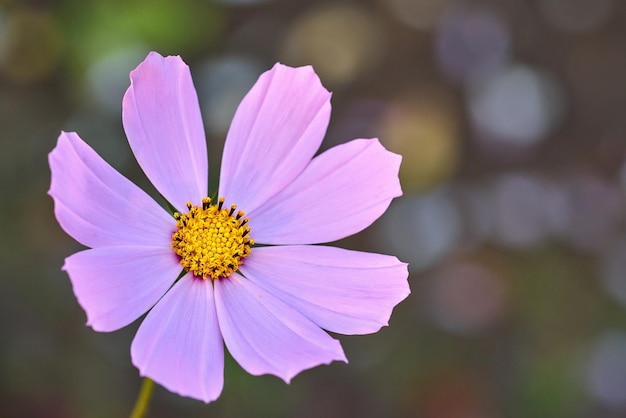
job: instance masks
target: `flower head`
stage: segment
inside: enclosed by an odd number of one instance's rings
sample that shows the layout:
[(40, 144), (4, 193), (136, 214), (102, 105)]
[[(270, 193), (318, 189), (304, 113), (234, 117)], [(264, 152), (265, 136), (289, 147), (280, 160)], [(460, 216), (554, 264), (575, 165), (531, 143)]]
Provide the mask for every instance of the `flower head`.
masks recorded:
[(217, 200), (208, 197), (208, 168), (206, 142), (198, 101), (188, 66), (180, 59), (151, 53), (131, 74), (131, 84), (123, 99), (123, 123), (132, 151), (147, 177), (176, 212), (171, 214), (100, 158), (76, 133), (62, 132), (49, 158), (52, 175), (50, 191), (59, 223), (68, 234), (89, 248), (67, 257), (63, 268), (70, 277), (75, 295), (87, 315), (88, 324), (96, 331), (112, 331), (126, 326), (148, 311), (131, 345), (132, 362), (144, 374), (174, 392), (208, 402), (217, 398), (223, 387), (224, 344), (238, 363), (252, 375), (273, 374), (287, 381), (303, 370), (337, 360), (347, 361), (339, 342), (323, 330), (346, 334), (370, 334), (386, 324), (394, 307), (409, 294), (406, 265), (390, 256), (316, 245), (349, 236), (367, 227), (385, 211), (393, 198), (402, 194), (397, 176), (401, 157), (386, 151), (376, 139), (358, 139), (335, 147), (315, 157), (330, 118), (330, 93), (324, 89), (311, 67), (293, 68), (278, 64), (261, 76), (238, 107), (225, 142)]

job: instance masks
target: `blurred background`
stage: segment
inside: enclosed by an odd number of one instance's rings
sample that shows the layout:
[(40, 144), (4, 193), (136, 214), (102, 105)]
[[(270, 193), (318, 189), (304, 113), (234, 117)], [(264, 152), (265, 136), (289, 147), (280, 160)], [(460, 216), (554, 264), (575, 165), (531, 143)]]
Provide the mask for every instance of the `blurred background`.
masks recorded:
[(259, 75), (278, 61), (291, 65), (313, 64), (325, 86), (334, 92), (332, 118), (323, 149), (359, 137), (379, 137), (388, 148), (405, 156), (401, 172), (404, 194), (373, 227), (337, 245), (395, 255), (410, 264), (412, 295), (395, 309), (389, 328), (370, 336), (339, 336), (351, 364), (336, 363), (301, 373), (289, 386), (273, 376), (251, 377), (228, 357), (222, 398), (208, 405), (156, 389), (150, 417), (421, 417), (426, 418), (571, 417), (625, 417), (626, 407), (626, 3), (616, 0), (385, 0), (339, 1), (272, 0), (115, 0), (104, 2), (77, 0), (1, 0), (0, 5), (0, 309), (0, 417), (111, 417), (129, 414), (141, 382), (130, 360), (129, 347), (138, 323), (106, 335), (84, 326), (85, 316), (74, 297), (66, 274), (60, 271), (64, 257), (82, 248), (62, 232), (53, 215), (47, 156), (61, 130), (76, 131), (113, 166), (155, 195), (131, 154), (121, 126), (121, 98), (129, 83), (128, 74), (151, 51), (182, 56), (191, 68), (203, 111), (214, 185), (224, 138), (236, 106)]

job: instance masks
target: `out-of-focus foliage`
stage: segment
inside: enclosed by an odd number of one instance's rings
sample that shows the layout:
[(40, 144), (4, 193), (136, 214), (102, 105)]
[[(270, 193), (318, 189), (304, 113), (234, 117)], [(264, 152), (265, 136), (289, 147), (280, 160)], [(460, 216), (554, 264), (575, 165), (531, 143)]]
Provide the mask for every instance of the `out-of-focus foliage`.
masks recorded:
[(184, 52), (206, 51), (209, 46), (216, 44), (217, 39), (222, 33), (222, 27), (225, 22), (220, 10), (209, 1), (195, 0), (186, 0), (175, 2), (164, 0), (139, 1), (119, 0), (103, 2), (87, 2), (75, 0), (65, 2), (61, 8), (59, 16), (63, 20), (70, 59), (82, 69), (86, 65), (91, 64), (107, 54), (136, 45), (161, 51), (165, 54), (178, 54)]
[(0, 1), (0, 276), (3, 282), (0, 297), (0, 417), (106, 417), (127, 415), (141, 382), (130, 361), (129, 348), (137, 323), (112, 334), (99, 334), (84, 326), (85, 318), (60, 267), (65, 257), (81, 248), (58, 228), (46, 190), (49, 184), (47, 156), (61, 130), (76, 131), (115, 167), (158, 198), (132, 158), (121, 127), (121, 98), (129, 83), (128, 74), (150, 51), (180, 55), (190, 64), (203, 112), (210, 150), (211, 184), (215, 185), (224, 138), (236, 105), (260, 73), (277, 61), (292, 65), (313, 65), (333, 94), (333, 116), (324, 148), (358, 137), (380, 137), (387, 147), (404, 155), (401, 177), (405, 193), (374, 226), (338, 245), (393, 254), (410, 263), (412, 295), (396, 309), (389, 328), (371, 336), (340, 336), (350, 363), (320, 367), (300, 374), (289, 386), (271, 376), (251, 377), (228, 358), (223, 396), (209, 406), (157, 388), (151, 417), (187, 416), (316, 417), (620, 417), (626, 415), (626, 86), (626, 5), (616, 0), (449, 1), (441, 0), (292, 1), (288, 0), (188, 0), (40, 1)]

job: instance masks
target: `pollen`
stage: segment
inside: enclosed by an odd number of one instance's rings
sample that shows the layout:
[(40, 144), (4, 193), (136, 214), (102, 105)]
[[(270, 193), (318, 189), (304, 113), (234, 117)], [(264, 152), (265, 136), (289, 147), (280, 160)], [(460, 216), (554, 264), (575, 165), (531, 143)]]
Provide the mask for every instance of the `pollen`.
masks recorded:
[(250, 236), (250, 228), (247, 224), (248, 220), (243, 211), (237, 211), (237, 206), (233, 204), (230, 208), (224, 207), (224, 198), (219, 199), (217, 204), (211, 204), (211, 199), (207, 197), (203, 199), (201, 207), (187, 203), (188, 212), (183, 214), (175, 212), (177, 230), (173, 233), (171, 245), (174, 251), (180, 258), (180, 263), (186, 271), (190, 271), (196, 276), (203, 279), (210, 278), (214, 280), (227, 277), (237, 270), (245, 258), (250, 255), (254, 241)]

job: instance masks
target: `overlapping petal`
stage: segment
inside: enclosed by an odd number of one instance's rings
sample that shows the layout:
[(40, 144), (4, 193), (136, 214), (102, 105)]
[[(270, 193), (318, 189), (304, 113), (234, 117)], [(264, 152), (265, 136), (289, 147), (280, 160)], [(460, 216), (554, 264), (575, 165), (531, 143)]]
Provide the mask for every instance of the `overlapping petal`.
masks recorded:
[(272, 246), (255, 248), (251, 255), (240, 268), (242, 272), (249, 280), (297, 310), (320, 327), (330, 331), (345, 334), (363, 334), (375, 332), (387, 324), (393, 309), (398, 303), (407, 297), (410, 292), (407, 280), (408, 273), (406, 264), (398, 261), (396, 257), (348, 250), (333, 247), (305, 245), (307, 246)]
[(226, 139), (221, 168), (219, 195), (236, 204), (248, 214), (286, 186), (301, 172), (318, 150), (327, 128), (330, 116), (330, 94), (321, 84), (319, 79), (311, 67), (292, 68), (277, 63), (272, 69), (262, 75), (238, 107)]
[(223, 386), (224, 358), (223, 342), (218, 325), (215, 307), (213, 286), (211, 280), (200, 280), (188, 274), (179, 280), (149, 313), (141, 325), (132, 343), (131, 352), (133, 364), (139, 368), (141, 375), (151, 378), (172, 392), (209, 402), (216, 399), (221, 393)]
[(179, 210), (184, 210), (186, 202), (190, 201), (197, 205), (208, 193), (208, 165), (205, 135), (197, 96), (188, 67), (178, 56), (163, 57), (152, 51), (146, 59), (130, 74), (131, 84), (123, 99), (123, 122), (129, 143), (136, 158), (146, 175), (161, 194)]
[(59, 137), (57, 145), (48, 157), (51, 170), (51, 184), (49, 192), (55, 203), (55, 215), (60, 224), (67, 233), (82, 244), (93, 248), (97, 247), (121, 245), (144, 245), (169, 247), (175, 223), (172, 217), (147, 194), (119, 173), (108, 164), (75, 133), (62, 133)]
[[(292, 68), (278, 64), (262, 75), (238, 107), (225, 144), (218, 194), (248, 214), (252, 237), (259, 244), (281, 244), (277, 247), (254, 247), (237, 272), (217, 280), (200, 280), (191, 272), (176, 280), (182, 268), (170, 242), (177, 223), (151, 198), (106, 163), (74, 133), (62, 133), (49, 158), (52, 174), (50, 191), (59, 223), (73, 238), (92, 248), (67, 257), (64, 267), (70, 277), (77, 299), (88, 315), (88, 324), (99, 332), (122, 328), (149, 310), (131, 345), (132, 360), (142, 373), (171, 391), (208, 402), (218, 398), (223, 388), (224, 342), (235, 360), (252, 375), (273, 374), (288, 382), (300, 371), (337, 360), (347, 361), (339, 342), (323, 330), (355, 335), (374, 332), (387, 324), (394, 307), (409, 294), (407, 266), (394, 257), (305, 244), (325, 243), (351, 235), (372, 224), (387, 208), (392, 199), (402, 194), (398, 178), (401, 157), (385, 150), (377, 140), (360, 139), (338, 146), (315, 158), (330, 119), (330, 96), (311, 67)], [(151, 53), (131, 74), (131, 84), (123, 100), (123, 124), (136, 160), (160, 193), (179, 211), (190, 201), (198, 206), (207, 193), (208, 171), (206, 142), (198, 101), (188, 66), (179, 58)]]
[(146, 312), (164, 295), (181, 271), (181, 267), (176, 257), (169, 248), (134, 246), (118, 246), (85, 250), (74, 254), (66, 259), (63, 269), (67, 272), (72, 283), (74, 292), (88, 319), (87, 324), (97, 331), (113, 331), (128, 325)]
[(250, 219), (251, 234), (256, 242), (266, 244), (310, 244), (330, 242), (357, 233), (368, 226), (384, 213), (393, 198), (402, 194), (398, 176), (401, 157), (386, 150), (377, 139), (358, 139), (335, 147), (317, 156), (295, 180), (255, 211), (246, 213)]
[(347, 361), (340, 344), (308, 319), (292, 308), (250, 281), (235, 273), (227, 278), (214, 281), (217, 312), (220, 326), (228, 350), (238, 363), (252, 375), (271, 374), (278, 376), (287, 382), (301, 371), (322, 364), (327, 364), (335, 360)]

